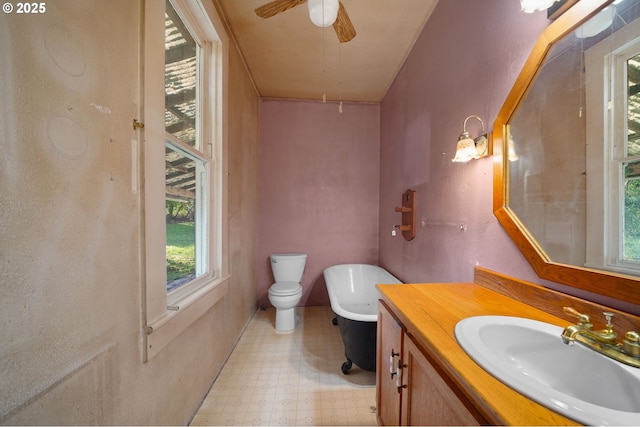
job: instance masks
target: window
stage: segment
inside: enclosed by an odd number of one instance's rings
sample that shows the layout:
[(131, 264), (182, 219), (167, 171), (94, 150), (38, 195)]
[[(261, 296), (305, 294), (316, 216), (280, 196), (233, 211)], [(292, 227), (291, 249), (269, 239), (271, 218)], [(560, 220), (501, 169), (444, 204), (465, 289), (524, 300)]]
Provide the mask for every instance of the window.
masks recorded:
[[(637, 273), (640, 269), (640, 32), (636, 26), (628, 26), (610, 35), (585, 52), (586, 91), (588, 116), (587, 143), (587, 197), (588, 203), (587, 218), (587, 265), (619, 272)], [(602, 99), (607, 107), (606, 112), (598, 114), (602, 109)]]
[(145, 286), (143, 311), (145, 316), (145, 360), (151, 358), (214, 304), (226, 293), (228, 275), (225, 227), (226, 216), (224, 166), (224, 124), (222, 112), (224, 86), (222, 78), (226, 62), (225, 47), (227, 42), (220, 39), (213, 23), (221, 24), (213, 6), (199, 0), (169, 0), (145, 2), (144, 63), (143, 81), (144, 95), (144, 238)]
[(208, 273), (207, 256), (208, 207), (206, 199), (210, 157), (205, 153), (207, 146), (203, 133), (202, 116), (206, 106), (202, 99), (203, 87), (208, 84), (207, 71), (201, 69), (208, 53), (193, 37), (171, 3), (167, 0), (165, 16), (165, 115), (166, 149), (165, 159), (167, 292), (172, 293), (204, 274)]
[(640, 97), (639, 93), (640, 83), (640, 39), (619, 50), (614, 55), (612, 75), (614, 81), (619, 79), (624, 84), (614, 85), (612, 97), (614, 103), (618, 108), (613, 107), (612, 118), (613, 126), (623, 131), (614, 133), (610, 171), (612, 177), (609, 191), (611, 208), (620, 219), (619, 230), (609, 230), (619, 238), (613, 241), (617, 262), (621, 265), (635, 270), (640, 269), (640, 233), (639, 224), (640, 200)]

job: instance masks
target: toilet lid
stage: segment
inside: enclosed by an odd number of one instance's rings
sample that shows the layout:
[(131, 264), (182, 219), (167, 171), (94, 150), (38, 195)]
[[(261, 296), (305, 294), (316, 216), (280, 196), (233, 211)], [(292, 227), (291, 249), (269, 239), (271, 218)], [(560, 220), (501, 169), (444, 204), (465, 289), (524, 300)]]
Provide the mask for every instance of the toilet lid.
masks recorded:
[(301, 286), (298, 282), (288, 281), (283, 281), (281, 282), (276, 282), (270, 287), (269, 292), (273, 295), (291, 295), (296, 293), (301, 290)]

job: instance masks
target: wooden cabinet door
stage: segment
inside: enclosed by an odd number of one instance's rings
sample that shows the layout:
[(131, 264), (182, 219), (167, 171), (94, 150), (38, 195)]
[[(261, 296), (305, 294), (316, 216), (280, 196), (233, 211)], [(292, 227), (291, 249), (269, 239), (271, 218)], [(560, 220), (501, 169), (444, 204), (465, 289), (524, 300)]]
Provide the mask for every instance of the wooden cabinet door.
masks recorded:
[(402, 361), (405, 366), (403, 370), (403, 384), (407, 386), (402, 389), (402, 425), (481, 425), (431, 364), (426, 357), (410, 337), (405, 337), (403, 344), (404, 348)]
[(402, 351), (403, 329), (390, 312), (383, 302), (379, 300), (379, 311), (377, 325), (377, 338), (376, 371), (377, 383), (376, 396), (377, 418), (379, 425), (399, 425), (400, 419), (401, 394), (398, 388), (399, 381), (396, 372)]

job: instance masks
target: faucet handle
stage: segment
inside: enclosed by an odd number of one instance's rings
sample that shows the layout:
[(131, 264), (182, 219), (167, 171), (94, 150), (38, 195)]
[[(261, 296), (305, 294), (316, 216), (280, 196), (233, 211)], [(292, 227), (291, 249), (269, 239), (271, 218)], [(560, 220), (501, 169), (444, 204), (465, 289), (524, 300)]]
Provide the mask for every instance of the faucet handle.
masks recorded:
[(611, 330), (613, 326), (611, 320), (613, 316), (614, 318), (614, 313), (608, 312), (603, 312), (604, 317), (605, 315), (606, 322), (606, 326), (607, 330)]
[(563, 311), (567, 314), (574, 316), (578, 318), (578, 323), (579, 325), (588, 329), (591, 329), (593, 325), (591, 324), (590, 317), (586, 314), (579, 313), (578, 311), (571, 307), (563, 307)]
[(625, 334), (625, 338), (623, 341), (623, 348), (624, 352), (633, 357), (640, 358), (640, 334), (634, 331), (630, 331)]

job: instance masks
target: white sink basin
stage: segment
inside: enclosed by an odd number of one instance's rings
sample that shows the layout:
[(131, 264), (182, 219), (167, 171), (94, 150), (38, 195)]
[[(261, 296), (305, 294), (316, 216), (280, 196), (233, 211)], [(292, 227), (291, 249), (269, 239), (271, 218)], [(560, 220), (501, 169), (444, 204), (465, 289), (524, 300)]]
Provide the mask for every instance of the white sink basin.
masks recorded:
[(524, 395), (546, 407), (583, 424), (608, 425), (640, 425), (640, 369), (625, 365), (578, 344), (566, 345), (560, 339), (561, 327), (529, 319), (504, 316), (478, 316), (464, 319), (455, 326), (455, 336), (461, 347), (483, 368), (498, 379)]

